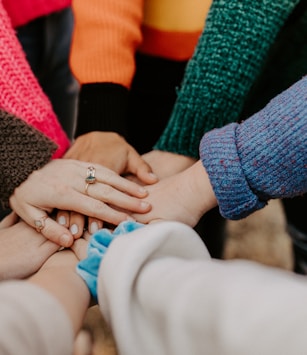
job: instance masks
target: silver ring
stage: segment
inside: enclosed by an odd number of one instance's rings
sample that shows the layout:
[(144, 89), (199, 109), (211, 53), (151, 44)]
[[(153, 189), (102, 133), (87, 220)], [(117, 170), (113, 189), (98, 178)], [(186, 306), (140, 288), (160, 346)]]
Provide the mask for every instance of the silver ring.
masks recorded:
[(45, 221), (48, 217), (49, 216), (44, 216), (39, 219), (35, 220), (34, 219), (34, 223), (36, 231), (39, 233), (42, 231), (45, 226)]
[[(87, 175), (85, 180), (86, 184), (93, 184), (97, 181), (96, 180), (95, 174), (96, 170), (94, 166), (89, 166), (87, 169)], [(86, 189), (87, 191), (87, 186)]]

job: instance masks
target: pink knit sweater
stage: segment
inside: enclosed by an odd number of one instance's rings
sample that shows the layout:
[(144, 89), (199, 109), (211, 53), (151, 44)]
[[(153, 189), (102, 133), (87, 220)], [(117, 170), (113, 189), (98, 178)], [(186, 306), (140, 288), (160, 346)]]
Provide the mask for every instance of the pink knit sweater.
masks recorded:
[(28, 22), (38, 17), (42, 16), (47, 15), (54, 12), (59, 11), (71, 5), (71, 0), (2, 0), (4, 6), (11, 20), (13, 27), (15, 27), (26, 24)]
[[(62, 156), (69, 146), (70, 142), (57, 119), (50, 102), (43, 92), (29, 66), (22, 49), (12, 27), (9, 17), (3, 6), (3, 2), (0, 0), (0, 108), (4, 109), (20, 118), (43, 133), (56, 144), (58, 147), (52, 158), (58, 158)], [(19, 5), (28, 1), (12, 0), (4, 3), (12, 3), (12, 10), (16, 5), (16, 10)], [(37, 4), (49, 3), (53, 4), (57, 1), (47, 0), (37, 0)], [(62, 0), (57, 3), (67, 3), (67, 1)], [(18, 11), (23, 15), (23, 7)]]

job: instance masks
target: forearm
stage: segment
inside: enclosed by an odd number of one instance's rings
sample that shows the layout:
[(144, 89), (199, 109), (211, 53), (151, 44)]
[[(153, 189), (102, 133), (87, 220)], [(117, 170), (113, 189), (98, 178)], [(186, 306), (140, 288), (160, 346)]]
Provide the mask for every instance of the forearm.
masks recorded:
[(98, 0), (91, 1), (90, 5), (85, 3), (81, 0), (74, 0), (73, 7), (75, 19), (75, 26), (71, 52), (71, 65), (73, 72), (80, 84), (95, 83), (101, 83), (105, 82), (121, 84), (125, 87), (129, 87), (133, 76), (135, 67), (134, 58), (135, 51), (141, 41), (141, 32), (140, 25), (142, 20), (143, 4), (143, 0), (117, 1), (107, 0), (102, 3)]
[[(139, 230), (138, 237), (134, 242), (127, 235), (115, 241), (102, 264), (99, 282), (101, 291), (100, 307), (111, 326), (119, 353), (152, 355), (161, 354), (175, 355), (204, 354), (204, 346), (208, 354), (250, 354), (253, 348), (253, 354), (288, 354), (299, 353), (307, 345), (305, 328), (307, 287), (305, 279), (296, 275), (248, 261), (240, 260), (223, 261), (209, 258), (198, 236), (193, 235), (193, 231), (182, 227), (178, 228), (168, 222), (156, 226), (152, 225)], [(289, 317), (285, 320), (285, 310)], [(114, 274), (115, 267), (117, 271), (116, 278)], [(301, 305), (293, 308), (293, 304)]]
[(194, 205), (196, 215), (200, 217), (213, 208), (217, 206), (217, 200), (209, 178), (209, 176), (201, 161), (199, 161), (183, 173), (187, 176), (187, 180), (193, 192), (192, 199), (189, 203)]
[(104, 1), (103, 5), (99, 0), (92, 1), (90, 6), (82, 1), (78, 0), (73, 2), (73, 6), (75, 18), (75, 27), (71, 51), (71, 65), (73, 73), (81, 85), (78, 104), (78, 117), (76, 131), (76, 136), (92, 131), (114, 131), (126, 137), (126, 116), (128, 93), (135, 70), (135, 52), (141, 41), (141, 26), (143, 6), (143, 0), (117, 1)]
[(1, 320), (2, 326), (0, 346), (0, 353), (11, 355), (28, 354), (35, 355), (70, 354), (72, 351), (74, 335), (71, 323), (64, 309), (58, 301), (46, 291), (39, 287), (26, 281), (9, 281), (1, 283), (0, 287), (1, 309)]
[(231, 124), (220, 129), (207, 133), (202, 140), (200, 147), (201, 158), (208, 174), (220, 207), (221, 212), (226, 218), (237, 219), (242, 218), (265, 205), (270, 198), (281, 198), (299, 195), (307, 191), (307, 125), (306, 121), (307, 109), (306, 100), (307, 96), (307, 77), (304, 78), (274, 99), (262, 110), (241, 124)]
[[(197, 272), (191, 273), (188, 278), (184, 270), (186, 263), (193, 260), (206, 259), (210, 257), (202, 241), (194, 231), (185, 225), (175, 222), (162, 222), (149, 225), (114, 240), (110, 246), (100, 268), (98, 283), (98, 298), (101, 310), (106, 320), (111, 323), (112, 331), (116, 340), (118, 351), (130, 354), (160, 354), (164, 353), (175, 354), (186, 353), (186, 348), (180, 347), (178, 340), (185, 342), (194, 342), (189, 337), (185, 327), (188, 323), (178, 321), (178, 312), (182, 316), (188, 305), (194, 305), (193, 301), (189, 301), (185, 304), (180, 302), (186, 295), (186, 300), (190, 300), (189, 296), (198, 295), (183, 280), (191, 280), (192, 273), (196, 279)], [(171, 336), (175, 328), (181, 330), (176, 337)], [(115, 267), (117, 271), (116, 278), (113, 273)], [(177, 321), (172, 322), (173, 315)]]
[(90, 302), (90, 294), (86, 285), (82, 278), (75, 271), (77, 260), (73, 253), (64, 251), (62, 251), (56, 254), (62, 253), (59, 255), (54, 255), (52, 260), (62, 258), (63, 262), (54, 266), (52, 262), (45, 266), (37, 273), (28, 280), (30, 282), (42, 288), (54, 297), (64, 308), (73, 326), (74, 334), (79, 330), (82, 324), (85, 314)]
[(262, 1), (227, 2), (220, 0), (214, 0), (206, 21), (206, 25), (193, 56), (187, 67), (184, 79), (169, 122), (163, 134), (155, 146), (156, 149), (169, 151), (198, 158), (198, 146), (203, 134), (212, 129), (238, 120), (245, 98), (261, 69), (270, 48), (282, 26), (298, 1), (276, 0), (270, 2)]

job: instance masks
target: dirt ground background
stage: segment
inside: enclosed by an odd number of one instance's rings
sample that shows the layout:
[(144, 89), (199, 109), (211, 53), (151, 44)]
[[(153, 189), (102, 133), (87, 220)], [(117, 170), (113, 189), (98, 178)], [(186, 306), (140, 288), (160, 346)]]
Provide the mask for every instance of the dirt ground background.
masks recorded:
[[(226, 230), (226, 243), (224, 253), (224, 259), (240, 258), (253, 260), (268, 265), (281, 268), (288, 270), (292, 270), (293, 260), (292, 251), (290, 239), (286, 232), (286, 222), (281, 203), (277, 200), (272, 200), (265, 208), (240, 221), (227, 221)], [(82, 352), (82, 355), (116, 355), (116, 347), (111, 332), (102, 318), (98, 309), (96, 306), (89, 309), (87, 316), (84, 323), (85, 327), (90, 329), (94, 339), (94, 343), (93, 352), (88, 351)]]

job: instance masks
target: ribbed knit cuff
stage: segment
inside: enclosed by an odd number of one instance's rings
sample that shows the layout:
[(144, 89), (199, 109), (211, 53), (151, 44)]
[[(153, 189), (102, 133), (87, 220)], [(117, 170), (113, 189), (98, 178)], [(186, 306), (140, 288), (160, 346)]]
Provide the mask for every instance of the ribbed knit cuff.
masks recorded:
[(277, 0), (271, 1), (235, 1), (215, 0), (212, 5), (206, 19), (206, 25), (193, 55), (187, 66), (186, 72), (175, 105), (169, 121), (154, 149), (164, 150), (198, 158), (198, 145), (203, 134), (213, 129), (238, 120), (248, 93), (255, 80), (258, 76), (270, 49), (284, 23), (299, 1), (291, 0), (281, 2)]
[(82, 85), (79, 96), (77, 126), (75, 136), (77, 137), (83, 134), (94, 131), (111, 131), (116, 132), (125, 137), (127, 136), (126, 118), (126, 114), (128, 102), (128, 89), (119, 84), (107, 83), (92, 83)]
[(234, 122), (222, 128), (217, 129), (205, 134), (200, 144), (200, 156), (203, 164), (209, 176), (215, 195), (217, 199), (221, 215), (226, 218), (234, 220), (240, 219), (245, 217), (251, 213), (265, 206), (266, 201), (260, 201), (255, 193), (251, 189), (242, 168), (240, 159), (237, 152), (236, 129), (240, 126)]
[(307, 161), (307, 125), (306, 121), (307, 109), (306, 103), (307, 95), (307, 75), (291, 87), (277, 96), (262, 110), (240, 124), (229, 124), (219, 129), (213, 130), (204, 135), (200, 145), (200, 157), (208, 174), (217, 199), (221, 214), (226, 218), (233, 219), (240, 219), (263, 207), (269, 199), (292, 197), (306, 193), (307, 189), (306, 173)]
[(57, 146), (38, 130), (12, 115), (8, 114), (4, 111), (0, 111), (0, 169), (1, 173), (0, 178), (0, 207), (6, 210), (9, 206), (8, 200), (15, 188), (21, 184), (33, 171), (38, 169), (45, 165), (51, 158)]

